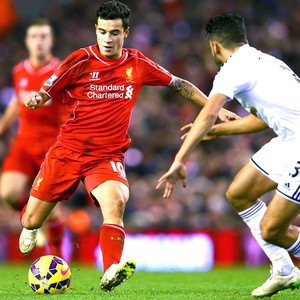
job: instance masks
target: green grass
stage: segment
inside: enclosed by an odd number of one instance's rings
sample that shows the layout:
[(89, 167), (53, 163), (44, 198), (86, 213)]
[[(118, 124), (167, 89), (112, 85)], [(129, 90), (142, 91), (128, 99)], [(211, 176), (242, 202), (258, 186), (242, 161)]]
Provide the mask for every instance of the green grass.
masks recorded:
[[(46, 299), (54, 300), (58, 299), (65, 300), (73, 300), (77, 299), (84, 300), (98, 299), (131, 300), (149, 300), (153, 299), (162, 300), (168, 299), (173, 300), (182, 299), (187, 300), (191, 299), (208, 300), (212, 299), (219, 300), (226, 299), (230, 300), (255, 299), (251, 295), (251, 291), (265, 281), (269, 272), (268, 268), (248, 268), (244, 267), (224, 268), (215, 268), (209, 272), (199, 273), (157, 273), (137, 272), (131, 279), (120, 286), (110, 293), (105, 293), (99, 289), (99, 279), (102, 273), (94, 267), (82, 266), (75, 264), (71, 264), (72, 276), (72, 281), (69, 289), (66, 294), (58, 295), (35, 295), (31, 290), (27, 282), (27, 274), (29, 265), (16, 265), (0, 264), (0, 299), (7, 300), (23, 299), (22, 300)], [(275, 295), (270, 299), (274, 300), (287, 299), (287, 300), (300, 299), (300, 290), (286, 290)]]

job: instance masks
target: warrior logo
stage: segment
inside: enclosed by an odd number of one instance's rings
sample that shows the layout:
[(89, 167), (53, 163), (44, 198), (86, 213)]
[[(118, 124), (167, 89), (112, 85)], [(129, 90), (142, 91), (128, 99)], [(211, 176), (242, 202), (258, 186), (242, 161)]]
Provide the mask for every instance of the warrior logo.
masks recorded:
[(100, 79), (99, 76), (99, 72), (90, 72), (91, 78), (88, 80), (99, 80)]

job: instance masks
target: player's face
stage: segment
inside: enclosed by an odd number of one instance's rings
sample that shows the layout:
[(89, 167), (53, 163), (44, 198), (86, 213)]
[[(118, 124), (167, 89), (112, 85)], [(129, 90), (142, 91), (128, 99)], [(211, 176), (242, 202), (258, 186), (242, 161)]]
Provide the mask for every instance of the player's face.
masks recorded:
[(98, 22), (95, 26), (96, 30), (97, 41), (100, 52), (103, 56), (112, 59), (117, 59), (121, 57), (124, 40), (127, 36), (129, 32), (129, 28), (125, 30), (122, 25), (122, 20), (120, 19), (110, 20), (106, 20), (98, 18)]
[(25, 44), (29, 52), (29, 56), (31, 57), (38, 58), (43, 58), (51, 54), (51, 50), (53, 46), (53, 36), (51, 28), (49, 25), (33, 25), (28, 28), (27, 31), (25, 39)]

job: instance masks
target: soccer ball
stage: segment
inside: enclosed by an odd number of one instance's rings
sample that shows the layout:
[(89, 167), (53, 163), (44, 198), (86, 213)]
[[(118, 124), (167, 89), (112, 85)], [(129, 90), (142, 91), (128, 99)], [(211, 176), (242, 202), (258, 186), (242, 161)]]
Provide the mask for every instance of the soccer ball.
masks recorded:
[(62, 293), (66, 292), (70, 285), (71, 277), (71, 272), (69, 267), (67, 263), (61, 258), (57, 256), (50, 255), (46, 255), (40, 257), (34, 261), (31, 265), (29, 269), (28, 278), (29, 284), (32, 290), (37, 294), (55, 294)]

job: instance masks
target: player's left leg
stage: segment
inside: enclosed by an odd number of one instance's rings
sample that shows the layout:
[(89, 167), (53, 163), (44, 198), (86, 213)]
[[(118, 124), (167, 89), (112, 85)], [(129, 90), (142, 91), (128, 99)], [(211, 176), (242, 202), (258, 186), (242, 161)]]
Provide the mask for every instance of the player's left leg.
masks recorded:
[(295, 217), (299, 214), (300, 210), (300, 205), (291, 201), (276, 193), (273, 198), (269, 205), (267, 210), (260, 224), (261, 228), (262, 234), (263, 239), (271, 243), (287, 249), (293, 254), (300, 259), (300, 248), (299, 231), (299, 227), (292, 225), (291, 224)]
[(41, 228), (44, 223), (48, 217), (54, 207), (55, 207), (56, 203), (51, 203), (43, 201), (42, 200), (32, 196), (30, 196), (29, 200), (21, 215), (21, 223), (23, 227), (22, 233), (21, 233), (19, 241), (19, 245), (20, 251), (24, 254), (28, 254), (34, 247), (36, 243), (37, 239), (37, 229)]
[(124, 210), (129, 197), (129, 188), (123, 183), (116, 180), (108, 180), (98, 186), (91, 192), (95, 199), (97, 199), (101, 209), (103, 217), (103, 224), (100, 229), (100, 247), (102, 251), (104, 271), (104, 274), (101, 280), (100, 285), (101, 289), (108, 292), (112, 290), (124, 281), (130, 278), (135, 271), (136, 265), (134, 261), (130, 260), (124, 263), (120, 263), (124, 245), (125, 237), (125, 233), (123, 221)]
[(250, 229), (252, 234), (262, 249), (271, 261), (274, 272), (283, 275), (290, 274), (291, 271), (295, 266), (286, 250), (265, 241), (262, 236), (260, 226), (261, 221), (267, 209), (267, 207), (265, 203), (259, 199), (260, 196), (276, 188), (277, 184), (270, 179), (252, 165), (249, 161), (238, 173), (229, 187), (226, 195), (229, 202), (236, 210), (240, 216)]
[(227, 192), (227, 196), (228, 200), (251, 230), (253, 236), (271, 261), (272, 266), (271, 275), (264, 284), (253, 290), (252, 295), (256, 297), (262, 297), (271, 295), (286, 287), (291, 281), (298, 277), (299, 270), (296, 268), (287, 251), (284, 249), (268, 242), (263, 239), (260, 227), (260, 224), (267, 210), (267, 206), (258, 198), (262, 195), (276, 188), (277, 184), (255, 168), (251, 163), (247, 163), (238, 173), (235, 177)]
[[(271, 202), (260, 224), (261, 228), (262, 236), (266, 241), (285, 248), (297, 257), (300, 258), (300, 245), (299, 228), (290, 224), (299, 212), (299, 205), (288, 200), (276, 193)], [(299, 269), (295, 267), (290, 274), (283, 276), (277, 273), (271, 271), (271, 276), (263, 285), (253, 291), (252, 295), (257, 297), (270, 296), (281, 290), (289, 288), (293, 289), (300, 287), (300, 273)]]

